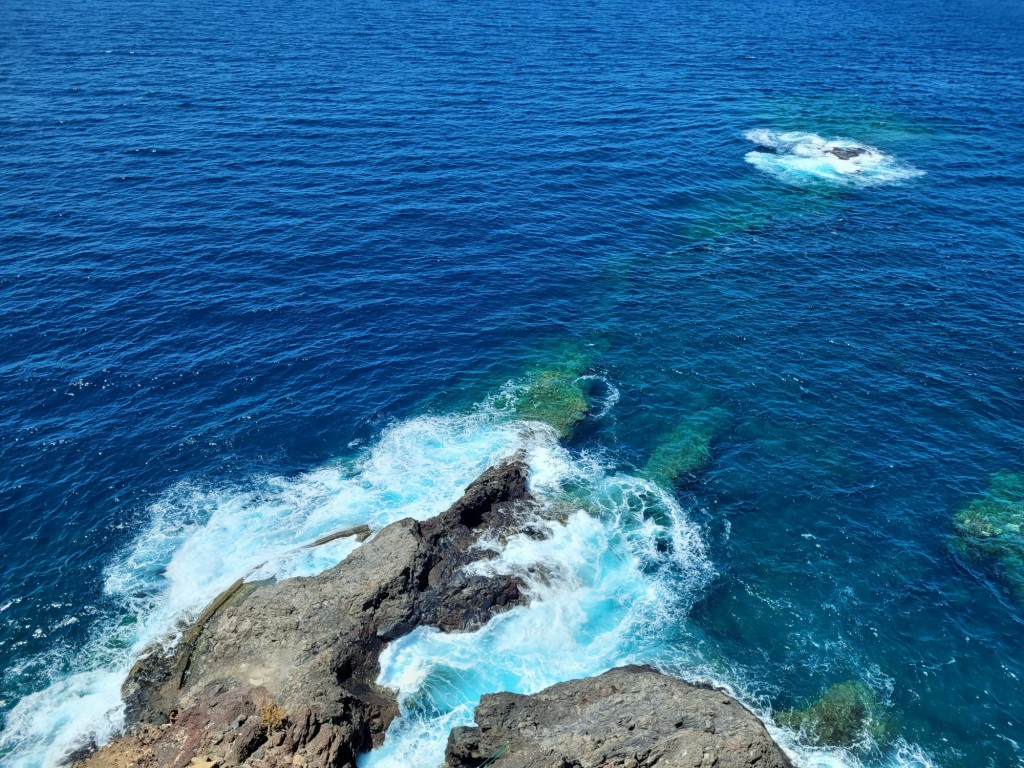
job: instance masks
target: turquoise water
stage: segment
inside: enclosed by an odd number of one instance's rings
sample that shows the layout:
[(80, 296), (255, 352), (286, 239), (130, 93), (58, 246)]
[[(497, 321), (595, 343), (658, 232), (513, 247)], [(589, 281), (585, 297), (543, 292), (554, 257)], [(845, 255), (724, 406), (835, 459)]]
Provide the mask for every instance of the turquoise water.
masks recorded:
[[(438, 513), (488, 464), (525, 446), (534, 490), (551, 504), (550, 540), (510, 542), (492, 567), (553, 574), (530, 582), (535, 602), (464, 636), (419, 631), (388, 648), (381, 679), (401, 692), (405, 715), (365, 766), (434, 765), (450, 725), (469, 721), (478, 695), (502, 688), (527, 691), (636, 659), (727, 686), (761, 713), (801, 765), (1002, 766), (1023, 764), (1022, 592), (1008, 558), (958, 545), (953, 519), (1001, 473), (1024, 473), (1023, 141), (1022, 9), (1000, 2), (737, 3), (443, 4), (134, 4), (89, 0), (69, 6), (14, 1), (0, 6), (0, 510), (0, 764), (49, 765), (91, 733), (103, 739), (119, 724), (118, 686), (134, 655), (241, 575), (309, 575), (340, 561), (352, 543), (299, 553), (296, 546), (342, 526)], [(835, 748), (773, 724), (773, 714), (809, 706), (832, 686), (853, 679), (868, 686), (887, 723)], [(587, 394), (588, 415), (565, 440), (515, 405), (517, 393), (554, 367)]]

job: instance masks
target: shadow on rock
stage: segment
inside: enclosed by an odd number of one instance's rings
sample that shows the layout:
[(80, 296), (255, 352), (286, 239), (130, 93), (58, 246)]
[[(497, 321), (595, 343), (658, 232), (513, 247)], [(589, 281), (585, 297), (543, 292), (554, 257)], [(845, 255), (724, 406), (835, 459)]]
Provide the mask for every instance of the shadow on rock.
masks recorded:
[(471, 573), (465, 566), (494, 554), (476, 545), (480, 530), (511, 530), (540, 509), (527, 490), (527, 466), (518, 455), (485, 472), (446, 513), (422, 522), (404, 518), (382, 529), (337, 566), (317, 576), (235, 586), (211, 605), (169, 654), (154, 652), (136, 664), (123, 688), (130, 734), (77, 763), (88, 768), (186, 766), (208, 758), (222, 768), (304, 766), (311, 768), (355, 767), (356, 755), (378, 745), (399, 708), (393, 692), (376, 686), (380, 654), (387, 643), (422, 625), (452, 632), (479, 627), (495, 614), (523, 602), (520, 580), (510, 576), (484, 576)]

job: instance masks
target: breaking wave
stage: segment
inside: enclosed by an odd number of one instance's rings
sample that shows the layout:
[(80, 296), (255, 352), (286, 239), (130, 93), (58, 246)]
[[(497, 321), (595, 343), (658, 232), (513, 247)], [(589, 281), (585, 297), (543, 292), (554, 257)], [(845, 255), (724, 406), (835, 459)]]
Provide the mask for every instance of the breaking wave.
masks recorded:
[[(556, 443), (550, 429), (480, 413), (470, 415), (422, 416), (386, 429), (377, 442), (353, 461), (331, 463), (295, 477), (260, 476), (240, 486), (215, 488), (188, 482), (172, 488), (150, 508), (147, 523), (130, 546), (109, 564), (104, 573), (104, 595), (119, 607), (95, 631), (84, 649), (58, 650), (39, 662), (53, 669), (50, 686), (22, 698), (9, 712), (0, 739), (0, 766), (35, 768), (58, 765), (70, 750), (109, 739), (124, 722), (119, 688), (135, 659), (152, 643), (173, 643), (179, 623), (195, 617), (209, 601), (241, 575), (257, 578), (313, 575), (338, 563), (357, 545), (354, 539), (342, 539), (310, 550), (301, 546), (339, 529), (365, 523), (376, 529), (402, 517), (428, 518), (446, 509), (485, 468), (523, 447), (533, 456), (540, 446)], [(537, 466), (538, 480), (545, 470)]]
[[(240, 487), (212, 488), (192, 483), (175, 486), (149, 510), (149, 523), (105, 572), (105, 591), (120, 607), (76, 654), (71, 673), (56, 674), (49, 687), (23, 698), (10, 712), (0, 742), (0, 763), (11, 768), (42, 768), (58, 765), (71, 749), (110, 739), (124, 722), (119, 687), (134, 660), (152, 643), (171, 644), (179, 628), (240, 575), (281, 578), (318, 573), (340, 562), (358, 544), (351, 538), (308, 550), (301, 546), (335, 530), (364, 523), (376, 529), (404, 517), (427, 518), (445, 510), (486, 467), (519, 450), (525, 451), (531, 492), (544, 503), (544, 539), (518, 534), (504, 542), (483, 539), (496, 558), (473, 566), (484, 571), (517, 575), (525, 581), (530, 602), (498, 616), (476, 631), (448, 634), (422, 627), (389, 645), (381, 657), (380, 683), (398, 691), (401, 716), (394, 721), (383, 746), (360, 760), (361, 768), (437, 768), (451, 727), (471, 723), (479, 696), (493, 691), (534, 692), (562, 680), (593, 675), (625, 662), (663, 663), (674, 654), (671, 639), (714, 574), (699, 531), (673, 496), (646, 479), (610, 470), (600, 456), (566, 449), (549, 426), (510, 419), (508, 414), (487, 405), (472, 414), (417, 417), (386, 429), (378, 441), (353, 460), (331, 463), (295, 477), (260, 477)], [(791, 733), (773, 728), (773, 733), (803, 766), (858, 766), (852, 753), (802, 748)], [(887, 764), (903, 766), (931, 766), (908, 746)]]
[(764, 129), (747, 131), (745, 138), (756, 144), (757, 148), (746, 153), (745, 160), (759, 170), (769, 174), (788, 184), (802, 186), (823, 182), (832, 184), (860, 186), (864, 187), (898, 183), (924, 174), (924, 172), (905, 164), (875, 148), (849, 139), (826, 139), (816, 134), (796, 131), (781, 132)]

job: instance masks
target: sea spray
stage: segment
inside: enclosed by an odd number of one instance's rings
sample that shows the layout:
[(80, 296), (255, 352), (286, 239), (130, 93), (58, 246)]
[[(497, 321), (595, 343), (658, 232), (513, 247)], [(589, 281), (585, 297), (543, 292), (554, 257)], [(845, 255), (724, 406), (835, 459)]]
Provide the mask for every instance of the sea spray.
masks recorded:
[(810, 132), (756, 129), (746, 132), (745, 138), (757, 145), (756, 149), (745, 154), (744, 159), (759, 170), (774, 176), (785, 183), (797, 186), (820, 184), (867, 187), (897, 183), (923, 175), (924, 172), (903, 163), (878, 149), (849, 139), (840, 138), (829, 140)]
[[(361, 758), (359, 768), (435, 768), (442, 764), (449, 731), (455, 727), (472, 724), (475, 707), (483, 694), (500, 691), (530, 694), (564, 680), (591, 676), (624, 663), (651, 663), (690, 677), (708, 678), (709, 666), (699, 650), (678, 648), (679, 628), (685, 624), (689, 609), (714, 575), (698, 530), (672, 496), (647, 479), (609, 472), (591, 457), (574, 455), (559, 445), (547, 444), (531, 454), (531, 492), (546, 502), (548, 515), (536, 522), (532, 533), (519, 533), (504, 541), (483, 541), (494, 550), (496, 558), (473, 565), (477, 572), (515, 575), (524, 580), (530, 603), (493, 618), (484, 626), (473, 632), (446, 633), (422, 627), (390, 644), (381, 655), (378, 683), (397, 692), (401, 714), (390, 727), (383, 746)], [(769, 709), (759, 710), (776, 739), (806, 768), (852, 768), (863, 764), (856, 750), (808, 745), (797, 732), (774, 725)], [(869, 744), (873, 764), (902, 768), (930, 768), (933, 764), (919, 749), (899, 741), (892, 749)], [(733, 691), (741, 669), (709, 678)]]
[[(381, 659), (381, 682), (399, 691), (402, 716), (395, 721), (382, 748), (363, 757), (363, 766), (438, 766), (451, 727), (472, 722), (474, 705), (484, 692), (502, 690), (533, 692), (561, 680), (589, 675), (628, 661), (663, 661), (674, 652), (669, 643), (714, 573), (698, 530), (672, 495), (647, 479), (611, 471), (601, 455), (567, 450), (549, 425), (514, 420), (514, 415), (487, 404), (470, 414), (418, 417), (387, 428), (376, 443), (353, 460), (328, 464), (298, 477), (256, 477), (241, 487), (211, 488), (192, 483), (175, 486), (150, 509), (150, 522), (106, 572), (105, 591), (118, 608), (69, 665), (57, 668), (50, 686), (24, 698), (9, 714), (0, 749), (3, 766), (56, 766), (70, 749), (109, 738), (123, 722), (119, 690), (132, 661), (152, 643), (170, 644), (179, 628), (240, 574), (279, 578), (316, 573), (339, 562), (357, 543), (349, 538), (310, 550), (302, 545), (343, 527), (366, 523), (375, 529), (403, 517), (427, 518), (445, 509), (482, 470), (518, 450), (526, 451), (531, 490), (545, 503), (547, 514), (536, 523), (543, 537), (520, 534), (503, 541), (482, 539), (497, 557), (479, 568), (522, 577), (530, 601), (473, 632), (446, 634), (423, 627), (389, 645)], [(857, 757), (848, 751), (806, 747), (790, 732), (772, 727), (774, 735), (806, 766), (857, 766)], [(880, 764), (927, 766), (912, 746), (904, 745)]]
[(237, 486), (213, 488), (195, 482), (175, 485), (149, 509), (149, 521), (129, 546), (105, 569), (104, 596), (113, 607), (83, 648), (37, 660), (52, 670), (50, 685), (22, 698), (8, 714), (0, 742), (0, 765), (22, 768), (57, 765), (70, 750), (109, 739), (124, 722), (119, 689), (135, 659), (152, 644), (172, 644), (180, 627), (196, 616), (209, 601), (241, 575), (258, 578), (312, 575), (336, 564), (358, 544), (354, 539), (343, 539), (311, 550), (301, 546), (338, 529), (362, 523), (378, 528), (403, 517), (427, 518), (443, 511), (482, 470), (522, 448), (556, 443), (553, 431), (545, 425), (516, 422), (486, 407), (472, 414), (417, 417), (386, 429), (376, 443), (354, 460), (331, 463), (295, 477), (257, 477)]
[(697, 530), (674, 500), (650, 482), (629, 475), (607, 475), (596, 462), (572, 457), (560, 446), (547, 446), (532, 459), (548, 468), (530, 483), (533, 494), (547, 501), (558, 518), (572, 498), (577, 508), (565, 518), (538, 521), (545, 535), (516, 534), (501, 546), (492, 542), (497, 558), (474, 566), (479, 572), (518, 575), (525, 583), (530, 603), (495, 618), (476, 632), (446, 634), (424, 627), (393, 643), (381, 657), (380, 684), (398, 691), (403, 716), (392, 725), (383, 747), (362, 759), (364, 768), (433, 768), (441, 763), (447, 734), (453, 726), (471, 724), (474, 705), (484, 693), (503, 691), (532, 693), (564, 680), (591, 676), (623, 663), (653, 659), (673, 622), (679, 621), (713, 574)]

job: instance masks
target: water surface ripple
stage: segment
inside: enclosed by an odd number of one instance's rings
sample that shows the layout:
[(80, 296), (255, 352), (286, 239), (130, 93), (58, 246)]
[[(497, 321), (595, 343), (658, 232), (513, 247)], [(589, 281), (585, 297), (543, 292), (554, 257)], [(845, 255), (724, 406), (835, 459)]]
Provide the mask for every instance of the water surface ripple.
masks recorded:
[[(712, 571), (647, 651), (681, 674), (715, 677), (765, 712), (805, 706), (833, 684), (857, 678), (872, 687), (894, 724), (884, 743), (835, 753), (800, 751), (805, 764), (1024, 766), (1023, 605), (998, 570), (953, 546), (952, 515), (984, 491), (993, 472), (1024, 472), (1024, 236), (1019, 220), (1024, 201), (1024, 10), (1002, 0), (878, 0), (535, 3), (163, 2), (9, 0), (0, 6), (0, 693), (0, 764), (51, 764), (64, 743), (109, 720), (118, 670), (140, 642), (167, 629), (267, 548), (277, 552), (342, 519), (377, 519), (441, 509), (478, 470), (521, 438), (487, 406), (508, 382), (581, 349), (609, 404), (558, 456), (566, 476), (636, 479), (658, 443), (695, 412), (723, 413), (710, 467), (665, 503), (693, 525)], [(746, 162), (751, 130), (854, 141), (915, 172), (877, 184), (838, 183), (832, 172), (781, 177)], [(620, 539), (579, 523), (588, 546)], [(306, 572), (330, 563), (288, 561), (280, 573)]]

